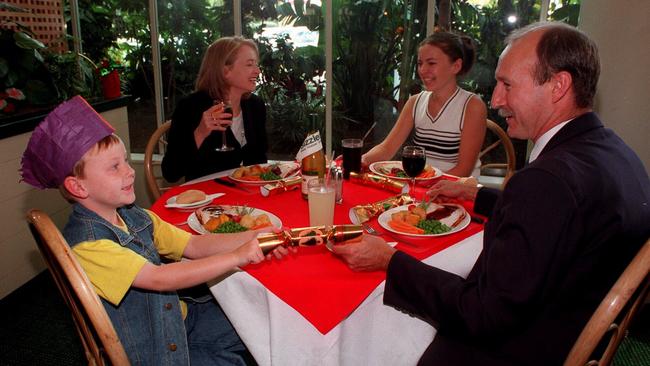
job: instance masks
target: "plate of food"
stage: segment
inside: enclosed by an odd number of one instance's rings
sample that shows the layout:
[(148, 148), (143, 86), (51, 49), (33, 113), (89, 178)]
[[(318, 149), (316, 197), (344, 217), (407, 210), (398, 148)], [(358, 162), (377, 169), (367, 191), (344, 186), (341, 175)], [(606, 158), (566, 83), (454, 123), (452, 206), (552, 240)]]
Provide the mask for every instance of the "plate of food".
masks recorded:
[(188, 218), (187, 223), (190, 228), (199, 234), (216, 233), (232, 233), (259, 229), (272, 226), (278, 228), (282, 228), (282, 221), (275, 215), (263, 210), (245, 206), (217, 205), (212, 205), (196, 209)]
[(169, 208), (194, 209), (208, 204), (215, 199), (225, 194), (223, 193), (218, 193), (207, 195), (204, 191), (191, 189), (169, 198), (166, 202), (164, 207)]
[(297, 175), (300, 170), (300, 164), (293, 162), (283, 162), (281, 163), (276, 163), (258, 164), (249, 166), (245, 166), (235, 169), (229, 176), (229, 178), (237, 182), (247, 184), (261, 184), (276, 183), (283, 179)]
[(385, 229), (394, 233), (411, 236), (422, 237), (431, 237), (442, 236), (452, 234), (462, 230), (469, 225), (471, 218), (463, 206), (455, 204), (440, 204), (424, 202), (417, 205), (405, 205), (393, 208), (382, 213), (378, 218), (379, 224)]
[[(369, 168), (372, 173), (392, 179), (409, 181), (411, 178), (403, 171), (402, 162), (398, 161), (381, 161), (370, 164)], [(416, 177), (416, 181), (426, 181), (440, 177), (443, 173), (441, 170), (426, 163), (424, 170)]]

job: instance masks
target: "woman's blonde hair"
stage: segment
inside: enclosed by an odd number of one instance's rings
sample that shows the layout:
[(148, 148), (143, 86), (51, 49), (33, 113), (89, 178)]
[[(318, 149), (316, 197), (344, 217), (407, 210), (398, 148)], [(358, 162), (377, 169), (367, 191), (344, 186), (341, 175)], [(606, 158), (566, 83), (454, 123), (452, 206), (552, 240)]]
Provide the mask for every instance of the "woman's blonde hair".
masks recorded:
[(196, 91), (202, 91), (207, 92), (212, 99), (222, 101), (228, 98), (228, 92), (230, 86), (224, 77), (224, 67), (233, 65), (238, 50), (243, 46), (248, 46), (255, 50), (258, 55), (259, 53), (257, 46), (252, 40), (236, 36), (238, 37), (224, 37), (219, 39), (211, 44), (206, 51), (201, 64), (195, 87)]

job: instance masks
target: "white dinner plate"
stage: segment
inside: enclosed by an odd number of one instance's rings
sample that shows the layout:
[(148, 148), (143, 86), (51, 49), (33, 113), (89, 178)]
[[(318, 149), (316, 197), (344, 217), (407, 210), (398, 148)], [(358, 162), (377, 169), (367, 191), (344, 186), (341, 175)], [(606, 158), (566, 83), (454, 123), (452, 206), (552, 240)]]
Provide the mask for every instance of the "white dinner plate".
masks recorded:
[[(369, 169), (373, 173), (390, 179), (406, 181), (410, 181), (410, 178), (406, 177), (398, 177), (390, 175), (391, 169), (396, 168), (403, 169), (401, 161), (381, 161), (370, 164)], [(444, 174), (440, 169), (431, 166), (428, 164), (425, 166), (432, 168), (434, 171), (434, 175), (430, 177), (424, 178), (416, 178), (416, 181), (427, 181), (438, 178)]]
[[(391, 219), (392, 214), (399, 211), (408, 210), (408, 205), (399, 206), (388, 210), (382, 213), (378, 218), (378, 224), (385, 229), (394, 233), (408, 236), (421, 237), (432, 237), (443, 236), (455, 233), (461, 231), (469, 225), (471, 218), (463, 206), (455, 204), (444, 204), (447, 206), (454, 206), (461, 210), (460, 215), (464, 214), (464, 218), (454, 227), (448, 232), (437, 234), (419, 234), (403, 233), (392, 228), (388, 223)], [(449, 217), (438, 220), (447, 226), (451, 226), (458, 216), (453, 217)]]
[(167, 200), (165, 206), (167, 208), (176, 208), (189, 209), (198, 208), (208, 204), (213, 200), (224, 195), (226, 193), (216, 193), (214, 194), (206, 195), (206, 198), (203, 200), (191, 203), (185, 204), (180, 204), (176, 203), (176, 198), (177, 200), (178, 195), (172, 197)]
[(353, 207), (349, 209), (349, 218), (351, 223), (354, 224), (358, 225), (362, 223), (360, 223), (356, 214), (354, 211), (354, 207)]
[[(205, 234), (209, 233), (201, 224), (198, 220), (195, 211), (188, 216), (187, 223), (191, 229), (200, 234)], [(282, 228), (282, 221), (275, 215), (267, 211), (260, 209), (254, 208), (250, 215), (257, 216), (262, 214), (266, 214), (269, 218), (273, 226), (277, 228)], [(242, 206), (219, 205), (225, 209), (225, 213), (235, 213), (237, 209), (245, 208)], [(250, 209), (252, 207), (246, 207)]]
[(280, 167), (282, 179), (271, 180), (261, 181), (256, 181), (233, 177), (234, 171), (229, 175), (230, 179), (239, 183), (246, 184), (256, 185), (260, 185), (276, 183), (283, 179), (298, 175), (300, 171), (300, 165), (296, 162), (279, 162), (281, 163), (276, 163), (256, 164), (262, 167), (267, 167), (273, 165), (277, 165)]

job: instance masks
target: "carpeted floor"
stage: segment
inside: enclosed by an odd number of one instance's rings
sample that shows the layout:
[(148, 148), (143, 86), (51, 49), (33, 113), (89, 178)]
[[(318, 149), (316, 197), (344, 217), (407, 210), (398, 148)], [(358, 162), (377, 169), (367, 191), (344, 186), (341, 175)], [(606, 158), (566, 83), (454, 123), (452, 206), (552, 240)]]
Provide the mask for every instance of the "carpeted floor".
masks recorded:
[(82, 346), (75, 329), (72, 318), (49, 273), (45, 271), (0, 301), (0, 314), (2, 327), (0, 331), (0, 365), (82, 365), (87, 364)]
[[(43, 272), (23, 286), (1, 300), (0, 305), (0, 365), (54, 365), (58, 366), (86, 364), (83, 349), (76, 333), (71, 317), (48, 272)], [(621, 345), (614, 361), (614, 366), (650, 366), (650, 306), (646, 305), (635, 321), (626, 340)]]

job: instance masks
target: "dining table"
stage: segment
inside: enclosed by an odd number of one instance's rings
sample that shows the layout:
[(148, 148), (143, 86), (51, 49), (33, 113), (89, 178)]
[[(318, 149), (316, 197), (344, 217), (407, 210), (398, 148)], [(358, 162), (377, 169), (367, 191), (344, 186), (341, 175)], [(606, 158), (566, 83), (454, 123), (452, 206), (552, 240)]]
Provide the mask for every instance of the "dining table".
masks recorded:
[[(323, 244), (307, 247), (301, 247), (280, 259), (273, 259), (242, 267), (209, 282), (208, 286), (258, 365), (414, 365), (435, 336), (436, 329), (427, 322), (383, 304), (385, 272), (353, 272)], [(232, 170), (209, 175), (172, 188), (166, 192), (152, 205), (151, 210), (167, 221), (197, 235), (186, 223), (190, 212), (164, 206), (171, 198), (188, 189), (203, 190), (206, 194), (226, 193), (212, 201), (212, 205), (240, 205), (267, 211), (277, 216), (285, 228), (309, 227), (308, 202), (301, 197), (301, 190), (297, 189), (266, 197), (261, 194), (259, 185), (242, 183), (231, 179)], [(473, 220), (463, 230), (448, 235), (424, 238), (395, 234), (379, 224), (376, 217), (366, 222), (396, 248), (432, 266), (466, 277), (482, 250), (483, 225)], [(380, 201), (397, 194), (384, 189), (349, 180), (343, 182), (342, 203), (335, 206), (334, 224), (350, 224), (352, 220), (351, 207)], [(417, 187), (409, 193), (416, 198), (422, 198), (427, 187)], [(461, 203), (473, 217), (471, 202), (461, 202)], [(436, 179), (456, 179), (444, 175)], [(223, 185), (223, 180), (234, 184)]]

